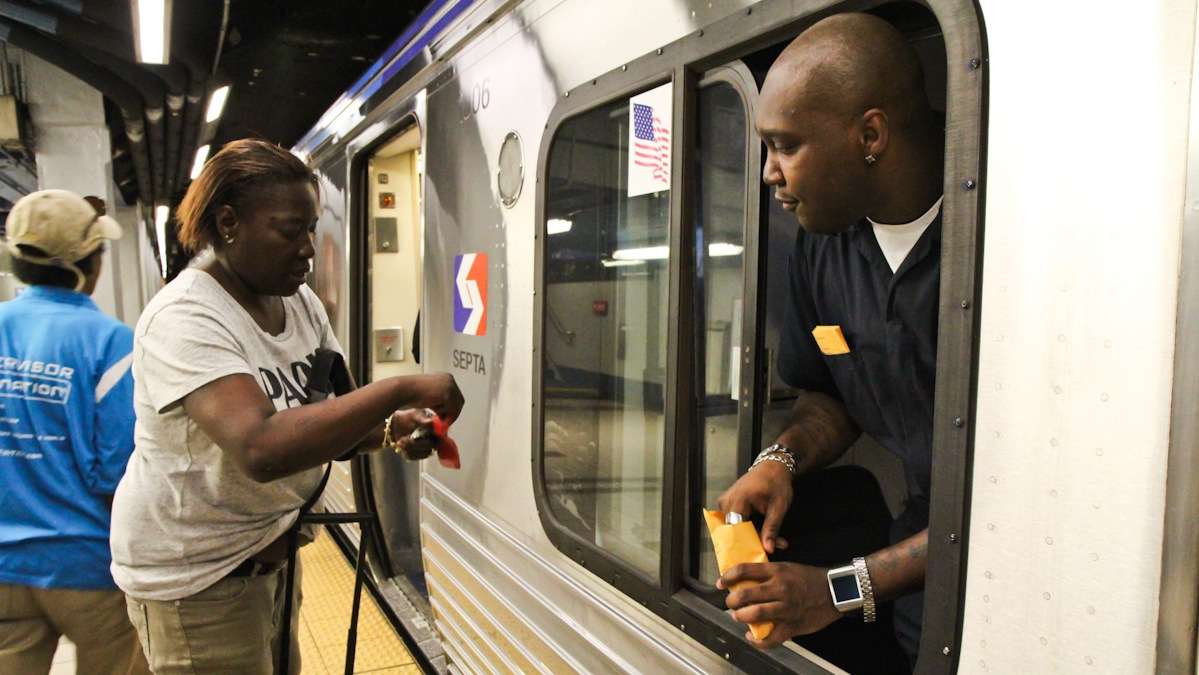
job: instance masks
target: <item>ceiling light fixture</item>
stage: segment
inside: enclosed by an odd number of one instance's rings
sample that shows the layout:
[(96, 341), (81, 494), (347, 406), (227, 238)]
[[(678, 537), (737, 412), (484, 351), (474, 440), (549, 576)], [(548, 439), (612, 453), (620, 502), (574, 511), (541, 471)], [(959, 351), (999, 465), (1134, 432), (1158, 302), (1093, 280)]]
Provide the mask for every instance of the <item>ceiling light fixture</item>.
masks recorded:
[(206, 113), (206, 123), (211, 123), (216, 121), (221, 117), (232, 85), (224, 85), (213, 91), (210, 97)]
[(167, 273), (166, 230), (166, 225), (169, 218), (169, 207), (165, 205), (158, 205), (155, 210), (155, 221), (160, 262), (164, 279)]
[(620, 249), (613, 252), (612, 257), (615, 260), (642, 261), (667, 259), (669, 252), (669, 246), (653, 246), (640, 248)]
[(172, 0), (132, 0), (132, 7), (135, 49), (138, 62), (150, 64), (169, 64), (170, 44), (170, 27)]
[(210, 149), (210, 145), (206, 144), (197, 149), (191, 171), (190, 177), (193, 181), (199, 176), (209, 155)]
[(708, 253), (710, 257), (720, 257), (740, 255), (743, 251), (743, 246), (725, 242), (714, 242), (708, 246)]
[(606, 259), (601, 259), (601, 265), (606, 268), (631, 266), (642, 265), (646, 264), (644, 260), (628, 260)]
[(546, 229), (547, 235), (560, 234), (570, 232), (573, 226), (573, 221), (568, 219), (552, 218), (547, 221)]

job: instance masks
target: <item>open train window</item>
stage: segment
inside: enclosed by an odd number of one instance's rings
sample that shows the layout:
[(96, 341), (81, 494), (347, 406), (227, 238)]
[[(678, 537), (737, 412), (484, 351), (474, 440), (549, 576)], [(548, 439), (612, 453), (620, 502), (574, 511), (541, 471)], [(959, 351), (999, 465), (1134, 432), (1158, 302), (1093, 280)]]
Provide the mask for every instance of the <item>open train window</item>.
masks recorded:
[[(556, 521), (577, 538), (606, 551), (649, 579), (657, 577), (660, 564), (666, 341), (668, 322), (669, 193), (665, 190), (640, 193), (628, 184), (628, 164), (638, 162), (645, 150), (629, 143), (631, 119), (628, 100), (618, 100), (563, 122), (551, 147), (547, 173), (544, 309), (546, 327), (543, 356), (544, 473), (547, 503)], [(658, 138), (665, 133), (659, 118)]]
[[(541, 152), (536, 285), (534, 475), (539, 510), (549, 538), (566, 554), (739, 667), (752, 672), (817, 672), (831, 666), (856, 667), (838, 655), (856, 640), (807, 639), (764, 653), (743, 642), (744, 629), (723, 612), (724, 593), (715, 591), (716, 565), (698, 507), (710, 506), (785, 425), (798, 392), (786, 385), (776, 368), (787, 301), (788, 261), (796, 239), (796, 217), (780, 208), (762, 181), (764, 149), (753, 129), (758, 90), (769, 67), (792, 37), (837, 5), (812, 1), (810, 18), (793, 16), (794, 3), (766, 0), (576, 90), (554, 111)], [(898, 28), (921, 60), (931, 108), (945, 120), (945, 180), (937, 316), (936, 389), (933, 417), (930, 536), (920, 670), (953, 671), (962, 599), (976, 324), (972, 309), (976, 303), (985, 75), (981, 25), (974, 4), (958, 0), (919, 2), (881, 2), (865, 7)], [(632, 190), (630, 151), (636, 152), (636, 100), (665, 85), (674, 106), (664, 130), (672, 137), (669, 183), (650, 193)], [(886, 523), (904, 509), (909, 484), (901, 461), (873, 439), (865, 436), (838, 461), (879, 483), (871, 499)], [(900, 670), (909, 665), (894, 645), (886, 656)]]

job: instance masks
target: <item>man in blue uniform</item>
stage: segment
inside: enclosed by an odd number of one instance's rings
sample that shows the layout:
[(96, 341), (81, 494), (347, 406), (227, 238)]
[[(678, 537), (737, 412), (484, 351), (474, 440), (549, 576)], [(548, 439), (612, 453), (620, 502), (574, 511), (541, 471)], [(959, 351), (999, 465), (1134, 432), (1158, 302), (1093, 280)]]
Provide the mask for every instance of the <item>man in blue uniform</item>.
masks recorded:
[(7, 247), (16, 277), (29, 286), (18, 298), (0, 305), (0, 665), (0, 673), (48, 673), (61, 634), (75, 642), (77, 670), (82, 673), (148, 673), (121, 591), (117, 590), (110, 572), (109, 532), (111, 500), (134, 446), (131, 366), (132, 329), (101, 313), (90, 298), (99, 276), (104, 243), (122, 236), (118, 223), (103, 214), (100, 199), (93, 202), (63, 190), (43, 190), (19, 199), (7, 219)]
[[(865, 549), (843, 534), (833, 538), (854, 548), (835, 561), (800, 561), (736, 566), (719, 581), (725, 589), (744, 579), (763, 583), (731, 592), (726, 602), (740, 622), (774, 621), (776, 628), (759, 647), (818, 632), (839, 620), (874, 622), (877, 604), (894, 602), (894, 633), (907, 657), (914, 662), (921, 631), (930, 488), (933, 396), (936, 358), (944, 131), (928, 103), (918, 57), (894, 26), (867, 14), (842, 14), (821, 21), (795, 39), (772, 66), (761, 91), (756, 126), (768, 150), (763, 179), (801, 226), (791, 260), (789, 302), (779, 360), (779, 375), (801, 391), (786, 429), (719, 501), (724, 512), (763, 513), (762, 543), (774, 560), (786, 560), (813, 538), (786, 534), (785, 520), (841, 520), (867, 496), (838, 494), (814, 504), (813, 492), (830, 493), (819, 481), (838, 472), (817, 472), (840, 457), (864, 430), (903, 461), (909, 501), (886, 535)], [(851, 649), (868, 654), (882, 649), (882, 644), (849, 644)], [(886, 672), (903, 671), (910, 665), (901, 661), (876, 667)]]

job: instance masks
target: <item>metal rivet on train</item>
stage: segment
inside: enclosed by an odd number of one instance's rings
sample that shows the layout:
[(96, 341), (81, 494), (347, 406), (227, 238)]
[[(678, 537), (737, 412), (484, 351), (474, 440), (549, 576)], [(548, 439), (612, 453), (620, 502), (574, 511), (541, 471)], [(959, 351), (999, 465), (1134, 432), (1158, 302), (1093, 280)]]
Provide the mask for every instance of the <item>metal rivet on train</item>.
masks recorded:
[(954, 544), (958, 543), (959, 539), (958, 535), (955, 533), (950, 533), (947, 538), (949, 543)]
[[(705, 33), (702, 29), (698, 31), (698, 37), (703, 37)], [(726, 657), (727, 659), (727, 654)]]
[(958, 428), (961, 428), (964, 424), (964, 420), (960, 417), (955, 417), (953, 421), (953, 425)]
[(753, 8), (751, 7), (749, 8), (747, 8), (746, 13), (747, 15), (751, 15), (753, 11)]
[(969, 68), (972, 70), (978, 70), (981, 66), (981, 59), (976, 57), (969, 60)]
[(570, 92), (568, 90), (564, 95), (565, 97), (569, 97), (570, 96)]
[(662, 55), (663, 54), (663, 50), (662, 48), (658, 48), (656, 51), (657, 56), (658, 55)]
[(951, 650), (949, 646), (944, 646), (942, 650), (942, 654), (946, 656), (948, 656), (951, 654)]
[(960, 304), (961, 309), (965, 310), (969, 308), (970, 304), (968, 300), (962, 300)]
[(730, 653), (725, 653), (724, 656), (725, 659), (730, 661), (731, 657)]
[(976, 182), (972, 179), (967, 179), (961, 184), (965, 190), (973, 190), (976, 186)]
[(622, 71), (627, 71), (627, 65), (622, 65), (621, 68)]

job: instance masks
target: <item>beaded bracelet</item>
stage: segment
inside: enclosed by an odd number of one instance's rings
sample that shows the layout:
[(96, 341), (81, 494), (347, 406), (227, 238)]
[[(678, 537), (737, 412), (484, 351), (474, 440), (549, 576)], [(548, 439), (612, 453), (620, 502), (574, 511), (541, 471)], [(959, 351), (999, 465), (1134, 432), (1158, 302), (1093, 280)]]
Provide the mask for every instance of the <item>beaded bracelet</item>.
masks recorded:
[(391, 448), (399, 452), (398, 448), (400, 444), (391, 438), (391, 427), (394, 415), (394, 413), (388, 415), (386, 421), (385, 419), (382, 444), (381, 448)]

